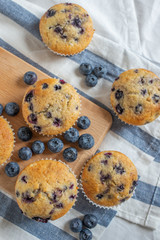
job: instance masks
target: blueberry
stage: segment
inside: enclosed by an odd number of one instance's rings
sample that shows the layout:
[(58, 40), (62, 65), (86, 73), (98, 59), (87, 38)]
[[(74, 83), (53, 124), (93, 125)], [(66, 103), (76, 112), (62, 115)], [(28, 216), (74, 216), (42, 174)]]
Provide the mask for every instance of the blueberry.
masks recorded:
[(41, 130), (42, 130), (40, 126), (38, 126), (34, 125), (34, 128), (36, 132), (41, 132)]
[(33, 111), (33, 103), (30, 103), (29, 107), (28, 107), (30, 111), (34, 112)]
[(117, 174), (121, 174), (121, 175), (125, 173), (126, 172), (124, 168), (121, 164), (121, 163), (117, 164), (112, 168), (116, 171)]
[(124, 185), (122, 184), (119, 186), (117, 186), (117, 191), (123, 191), (124, 189)]
[(54, 30), (54, 32), (59, 33), (61, 34), (62, 32), (62, 28), (60, 26), (56, 26)]
[(75, 128), (70, 128), (69, 130), (64, 133), (64, 137), (66, 141), (71, 142), (76, 142), (78, 140), (79, 136), (79, 131)]
[(101, 199), (105, 196), (102, 194), (97, 194), (96, 196), (99, 201)]
[(47, 112), (46, 115), (47, 118), (52, 118), (52, 113), (51, 112)]
[(144, 97), (147, 92), (147, 90), (145, 89), (141, 89), (141, 93)]
[(26, 94), (25, 99), (26, 102), (30, 102), (32, 99), (34, 95), (34, 91), (32, 90)]
[(10, 103), (6, 104), (5, 108), (5, 112), (10, 116), (14, 116), (18, 114), (19, 112), (19, 105), (17, 103), (13, 102), (8, 102)]
[(71, 220), (70, 225), (70, 229), (74, 232), (80, 232), (82, 229), (82, 221), (78, 218), (74, 218), (76, 219)]
[(2, 115), (3, 109), (3, 105), (1, 103), (0, 105), (0, 115)]
[(74, 18), (72, 22), (72, 25), (78, 28), (80, 28), (82, 23), (78, 16)]
[(91, 240), (92, 238), (92, 233), (88, 228), (87, 230), (86, 228), (82, 230), (79, 235), (79, 239), (82, 240)]
[(49, 140), (47, 144), (48, 148), (51, 152), (56, 153), (61, 151), (63, 147), (64, 146), (62, 141), (58, 138), (53, 138)]
[(92, 87), (96, 86), (96, 85), (98, 82), (98, 80), (96, 76), (92, 74), (88, 75), (87, 74), (85, 81), (85, 82), (88, 87)]
[(143, 108), (141, 104), (138, 104), (135, 108), (135, 113), (137, 114), (141, 114), (143, 110)]
[(37, 80), (37, 74), (35, 72), (29, 71), (25, 73), (23, 78), (24, 82), (28, 85), (33, 85)]
[(84, 28), (80, 27), (80, 29), (79, 34), (83, 34), (84, 32)]
[(131, 194), (134, 190), (137, 185), (137, 181), (133, 181), (132, 185), (129, 191), (129, 194)]
[(47, 89), (48, 88), (48, 84), (46, 83), (45, 83), (42, 85), (42, 89)]
[(33, 153), (38, 154), (40, 154), (44, 152), (45, 148), (44, 143), (42, 141), (36, 140), (38, 141), (34, 141), (32, 144), (31, 148), (33, 152)]
[(32, 113), (27, 117), (29, 118), (27, 118), (30, 123), (35, 124), (37, 123), (37, 118), (36, 114)]
[(116, 106), (116, 110), (118, 114), (122, 114), (124, 110), (121, 106), (122, 105), (118, 104)]
[(54, 16), (56, 13), (57, 12), (53, 9), (49, 9), (46, 14), (47, 19), (48, 18)]
[(122, 98), (124, 94), (122, 93), (124, 92), (118, 89), (115, 94), (115, 98), (118, 100)]
[(62, 123), (61, 119), (57, 118), (55, 118), (53, 122), (53, 125), (57, 126), (55, 127), (59, 127), (63, 124)]
[(91, 214), (88, 214), (84, 216), (83, 222), (84, 226), (90, 228), (90, 229), (95, 227), (97, 224), (97, 217), (95, 215)]
[(72, 201), (76, 198), (76, 195), (72, 195), (68, 198)]
[(61, 84), (65, 84), (66, 82), (62, 79), (59, 80), (59, 81)]
[(91, 74), (92, 70), (92, 68), (91, 64), (87, 63), (82, 63), (79, 68), (80, 73), (84, 75), (88, 75)]
[(29, 160), (32, 156), (32, 152), (30, 148), (28, 147), (23, 147), (19, 150), (18, 154), (19, 158), (23, 160)]
[(32, 219), (38, 222), (47, 223), (48, 221), (49, 219), (50, 221), (50, 218), (46, 218), (36, 217), (32, 217)]
[[(141, 77), (140, 83), (143, 84), (145, 83), (145, 81), (144, 77)], [(150, 81), (149, 80), (149, 82), (150, 82)]]
[(82, 129), (86, 129), (90, 126), (91, 122), (87, 116), (82, 116), (78, 119), (77, 124), (77, 126)]
[(80, 136), (78, 142), (79, 147), (83, 149), (87, 149), (85, 150), (92, 148), (94, 145), (94, 139), (92, 135), (88, 134), (84, 134)]
[(27, 178), (28, 180), (27, 175), (26, 177), (25, 175), (21, 177), (21, 181), (25, 183), (27, 183)]
[(156, 94), (154, 94), (153, 97), (152, 97), (155, 103), (158, 103), (160, 99), (160, 96)]
[(98, 78), (103, 78), (105, 75), (107, 71), (106, 70), (103, 66), (99, 65), (101, 66), (96, 66), (93, 70), (94, 75)]
[(5, 174), (6, 172), (7, 176), (12, 177), (17, 176), (19, 173), (20, 169), (18, 163), (14, 162), (9, 162), (5, 167)]
[(18, 130), (17, 135), (20, 140), (25, 141), (29, 141), (32, 137), (32, 132), (28, 127), (22, 126), (24, 127), (20, 127)]
[(63, 152), (63, 158), (68, 162), (72, 162), (76, 160), (77, 158), (78, 153), (77, 152), (76, 148), (70, 147), (68, 148), (66, 148)]
[(60, 90), (61, 90), (62, 87), (59, 85), (55, 85), (54, 87), (55, 91)]
[(103, 184), (112, 178), (110, 174), (106, 174), (105, 176), (101, 170), (100, 175), (100, 180), (102, 184)]
[(32, 198), (30, 194), (27, 190), (26, 192), (22, 193), (22, 201), (26, 203), (31, 203), (35, 201), (36, 200), (33, 196)]

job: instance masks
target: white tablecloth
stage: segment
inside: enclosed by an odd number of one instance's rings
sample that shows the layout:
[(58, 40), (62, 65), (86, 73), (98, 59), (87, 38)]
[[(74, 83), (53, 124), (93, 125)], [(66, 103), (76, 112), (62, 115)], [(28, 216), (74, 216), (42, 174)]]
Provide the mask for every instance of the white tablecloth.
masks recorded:
[[(44, 68), (60, 77), (65, 79), (82, 91), (105, 105), (110, 109), (109, 103), (106, 103), (106, 97), (110, 97), (106, 93), (105, 89), (110, 89), (113, 76), (118, 74), (122, 71), (134, 67), (144, 67), (150, 69), (160, 76), (160, 51), (159, 46), (160, 34), (159, 30), (160, 20), (159, 8), (160, 10), (160, 1), (156, 0), (129, 0), (110, 0), (106, 1), (102, 0), (82, 0), (78, 1), (72, 0), (69, 2), (75, 2), (83, 6), (89, 13), (93, 20), (96, 31), (93, 40), (89, 46), (87, 55), (93, 64), (106, 59), (106, 64), (112, 76), (111, 79), (102, 80), (98, 86), (92, 90), (85, 87), (81, 82), (82, 77), (75, 74), (75, 69), (77, 69), (80, 59), (75, 56), (70, 59), (65, 60), (61, 57), (55, 56), (46, 49), (40, 41), (37, 29), (33, 30), (27, 21), (31, 19), (29, 18), (24, 21), (24, 26), (19, 22), (19, 18), (10, 12), (10, 9), (1, 9), (0, 20), (0, 37), (8, 44)], [(157, 205), (158, 193), (152, 195), (157, 198), (150, 204), (149, 200), (143, 199), (143, 194), (137, 192), (137, 196), (118, 208), (118, 214), (121, 218), (115, 217), (103, 234), (101, 238), (103, 240), (109, 239), (120, 240), (126, 239), (131, 240), (150, 239), (159, 240), (159, 231), (139, 226), (142, 225), (152, 228), (158, 228), (160, 224), (160, 209)], [(136, 165), (140, 174), (141, 187), (138, 191), (143, 190), (143, 186), (148, 187), (148, 191), (152, 191), (154, 185), (156, 190), (160, 187), (159, 176), (159, 162), (154, 151), (158, 148), (160, 133), (159, 127), (160, 119), (158, 119), (153, 123), (137, 128), (138, 133), (142, 130), (144, 136), (153, 136), (151, 148), (146, 151), (145, 147), (150, 145), (138, 146), (138, 137), (134, 142), (133, 135), (128, 127), (128, 133), (123, 135), (122, 131), (118, 136), (116, 125), (114, 125), (99, 150), (110, 149), (120, 150), (130, 157)], [(10, 2), (16, 3), (21, 7), (33, 15), (33, 19), (39, 18), (50, 6), (63, 1), (37, 0), (14, 0)], [(22, 235), (23, 239), (29, 239), (30, 235), (27, 231), (22, 233), (19, 227), (1, 217), (0, 218), (0, 239), (16, 239)], [(59, 228), (63, 228), (60, 221), (54, 224)], [(19, 16), (22, 17), (23, 13), (19, 11)], [(115, 139), (121, 143), (116, 145)], [(33, 234), (31, 239), (37, 239)], [(62, 71), (61, 65), (66, 70)], [(157, 144), (154, 150), (154, 142)], [(6, 16), (7, 10), (10, 15)], [(6, 1), (0, 0), (1, 3)], [(137, 161), (140, 156), (141, 160)], [(98, 240), (98, 237), (93, 238)], [(127, 143), (128, 148), (125, 147)], [(133, 224), (137, 223), (141, 225)]]

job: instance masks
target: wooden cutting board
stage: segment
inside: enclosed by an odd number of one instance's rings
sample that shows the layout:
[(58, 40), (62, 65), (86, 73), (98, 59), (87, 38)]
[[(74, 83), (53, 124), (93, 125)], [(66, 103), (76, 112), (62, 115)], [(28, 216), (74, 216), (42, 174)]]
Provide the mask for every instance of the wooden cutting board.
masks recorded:
[[(25, 92), (28, 86), (23, 82), (23, 77), (24, 73), (28, 71), (32, 71), (36, 72), (39, 80), (44, 78), (48, 78), (49, 76), (7, 51), (0, 47), (0, 103), (4, 106), (9, 102), (16, 102), (21, 106), (22, 99)], [(77, 143), (68, 143), (64, 140), (63, 136), (60, 136), (64, 143), (64, 149), (70, 146), (76, 147), (78, 151), (78, 157), (76, 161), (68, 164), (70, 166), (77, 176), (79, 176), (82, 167), (86, 160), (90, 158), (94, 155), (110, 128), (112, 123), (112, 118), (109, 112), (100, 107), (87, 99), (81, 95), (82, 105), (82, 111), (81, 115), (87, 115), (91, 121), (91, 124), (89, 128), (85, 130), (79, 130), (80, 135), (84, 133), (90, 133), (94, 137), (95, 141), (94, 147), (89, 150), (84, 150), (79, 148)], [(52, 137), (44, 137), (34, 132), (33, 133), (33, 138), (28, 142), (23, 142), (17, 138), (17, 130), (22, 126), (27, 126), (23, 118), (21, 110), (20, 110), (19, 114), (14, 117), (9, 116), (4, 113), (4, 117), (6, 117), (10, 122), (14, 129), (16, 138), (16, 143), (13, 155), (11, 160), (19, 163), (21, 170), (29, 164), (36, 160), (43, 158), (48, 158), (59, 159), (63, 161), (63, 157), (62, 152), (54, 154), (50, 152), (47, 148), (47, 141)], [(44, 142), (46, 148), (43, 154), (38, 155), (34, 155), (31, 159), (27, 161), (23, 161), (18, 158), (18, 150), (22, 147), (26, 146), (31, 147), (32, 142), (36, 140), (40, 140)], [(16, 181), (16, 177), (11, 178), (6, 175), (4, 171), (4, 167), (0, 167), (0, 188), (5, 191), (14, 196), (14, 186)]]

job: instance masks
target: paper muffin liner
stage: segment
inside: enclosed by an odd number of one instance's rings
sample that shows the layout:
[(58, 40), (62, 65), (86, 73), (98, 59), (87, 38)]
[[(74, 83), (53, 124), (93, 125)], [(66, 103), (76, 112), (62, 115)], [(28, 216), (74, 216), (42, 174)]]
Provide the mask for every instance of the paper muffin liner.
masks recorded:
[(117, 211), (119, 206), (120, 206), (126, 202), (128, 200), (134, 195), (136, 188), (136, 186), (134, 189), (132, 193), (130, 198), (128, 199), (126, 199), (126, 201), (122, 202), (117, 205), (111, 206), (105, 206), (98, 204), (94, 202), (88, 197), (83, 188), (82, 179), (82, 174), (85, 167), (87, 163), (91, 158), (87, 160), (83, 166), (80, 174), (79, 187), (87, 200), (89, 201), (89, 204), (90, 202), (93, 206), (98, 207), (102, 209), (108, 209), (106, 210), (112, 209), (116, 211)]
[[(23, 116), (23, 118), (25, 122), (30, 128), (31, 129), (35, 132), (45, 137), (56, 137), (60, 135), (60, 136), (66, 132), (67, 131), (74, 126), (75, 126), (75, 125), (78, 120), (78, 119), (81, 115), (82, 106), (82, 102), (80, 96), (80, 94), (78, 93), (76, 88), (74, 86), (74, 88), (78, 95), (79, 96), (80, 104), (79, 114), (77, 119), (72, 126), (68, 129), (62, 132), (57, 134), (53, 134), (51, 135), (45, 134), (41, 132), (36, 131), (36, 129), (35, 129), (28, 124), (28, 123), (24, 118)], [(54, 77), (55, 79), (62, 80), (60, 78)], [(66, 82), (69, 84), (73, 87), (70, 83)]]
[(13, 136), (13, 148), (11, 152), (10, 157), (7, 159), (1, 164), (0, 163), (0, 168), (1, 168), (8, 163), (13, 155), (14, 150), (16, 142), (15, 137), (15, 133), (12, 125), (11, 124), (7, 119), (6, 117), (5, 119), (5, 117), (1, 115), (0, 117), (1, 117), (5, 120), (6, 120), (9, 125), (10, 129), (12, 130)]
[(55, 54), (59, 56), (65, 57), (74, 56), (80, 54), (86, 50), (91, 42), (93, 38), (93, 36), (90, 42), (86, 47), (87, 48), (85, 48), (79, 52), (74, 54), (65, 54), (59, 53), (55, 51), (50, 48), (49, 48), (47, 44), (43, 42), (43, 39), (42, 41), (46, 48), (47, 46), (48, 50)]

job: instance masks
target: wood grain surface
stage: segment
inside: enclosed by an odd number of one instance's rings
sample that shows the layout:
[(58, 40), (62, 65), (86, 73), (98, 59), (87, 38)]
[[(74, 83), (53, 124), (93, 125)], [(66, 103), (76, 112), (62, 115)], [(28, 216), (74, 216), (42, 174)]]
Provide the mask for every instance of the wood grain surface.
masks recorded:
[[(7, 51), (0, 47), (0, 103), (4, 106), (9, 102), (15, 102), (19, 104), (21, 109), (21, 103), (23, 96), (28, 86), (23, 82), (23, 76), (25, 72), (30, 71), (34, 71), (37, 75), (39, 80), (44, 78), (48, 78), (49, 76)], [(100, 107), (87, 99), (81, 95), (82, 105), (82, 111), (81, 115), (87, 115), (91, 121), (91, 124), (89, 128), (85, 130), (79, 130), (80, 136), (84, 133), (90, 133), (94, 137), (95, 141), (94, 147), (89, 150), (84, 150), (79, 148), (77, 143), (68, 143), (64, 140), (63, 136), (60, 136), (64, 143), (64, 149), (70, 146), (76, 147), (78, 151), (78, 156), (77, 160), (73, 162), (68, 164), (78, 177), (80, 173), (82, 168), (86, 160), (87, 160), (93, 156), (100, 145), (111, 126), (112, 122), (112, 118), (109, 112)], [(23, 118), (21, 110), (16, 117), (7, 116), (4, 112), (4, 117), (6, 117), (13, 127), (15, 132), (16, 139), (16, 143), (13, 155), (11, 160), (19, 163), (21, 170), (26, 166), (36, 160), (43, 158), (51, 158), (64, 161), (62, 154), (63, 150), (59, 153), (54, 154), (50, 152), (47, 148), (47, 141), (53, 137), (44, 137), (32, 131), (33, 133), (33, 138), (28, 142), (23, 142), (17, 138), (17, 130), (22, 126), (27, 126)], [(23, 161), (19, 159), (18, 154), (18, 150), (22, 147), (26, 146), (31, 147), (32, 142), (36, 140), (42, 140), (45, 144), (45, 150), (43, 154), (38, 155), (34, 155), (31, 159), (27, 161)], [(4, 167), (0, 167), (0, 188), (6, 192), (14, 196), (14, 188), (15, 182), (17, 177), (9, 178), (4, 172)]]

